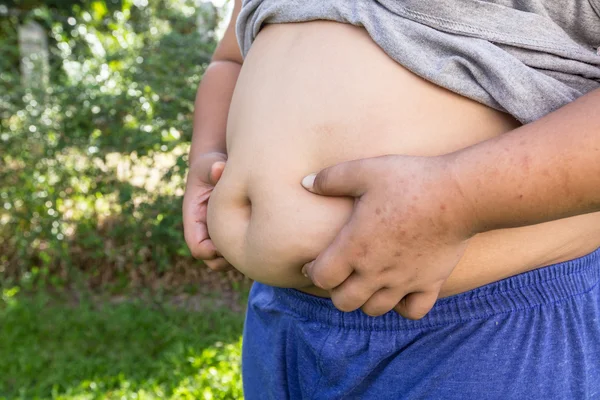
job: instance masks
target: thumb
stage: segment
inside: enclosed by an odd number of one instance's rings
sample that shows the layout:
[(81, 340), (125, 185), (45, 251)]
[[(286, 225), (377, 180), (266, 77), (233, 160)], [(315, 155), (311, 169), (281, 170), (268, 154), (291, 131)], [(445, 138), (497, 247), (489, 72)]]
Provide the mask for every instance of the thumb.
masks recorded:
[(213, 186), (217, 185), (216, 184), (220, 179), (222, 175), (225, 168), (226, 162), (222, 161), (218, 161), (211, 165), (211, 167), (209, 175), (209, 183)]
[(324, 169), (317, 173), (304, 177), (301, 183), (303, 187), (313, 193), (322, 195), (333, 196), (343, 196), (360, 197), (367, 191), (368, 177), (366, 165), (369, 161), (362, 159), (341, 163)]
[(417, 320), (423, 318), (433, 307), (439, 295), (439, 291), (431, 291), (429, 292), (414, 292), (407, 295), (394, 307), (395, 311), (407, 319)]

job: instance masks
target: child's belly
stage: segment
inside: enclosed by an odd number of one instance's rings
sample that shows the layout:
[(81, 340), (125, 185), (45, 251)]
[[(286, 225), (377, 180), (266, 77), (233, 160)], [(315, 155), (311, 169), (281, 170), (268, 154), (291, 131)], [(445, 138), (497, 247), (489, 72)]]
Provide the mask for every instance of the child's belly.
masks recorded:
[[(364, 30), (344, 24), (320, 21), (308, 23), (266, 26), (258, 36), (245, 62), (236, 87), (228, 122), (227, 142), (229, 159), (225, 171), (210, 199), (208, 221), (210, 234), (218, 249), (235, 267), (252, 279), (276, 286), (301, 288), (309, 292), (323, 295), (301, 273), (302, 265), (316, 257), (333, 239), (351, 213), (353, 200), (346, 198), (327, 198), (308, 193), (299, 184), (304, 175), (343, 161), (387, 154), (436, 155), (451, 152), (503, 133), (517, 127), (518, 123), (509, 116), (436, 86), (414, 75), (393, 61), (374, 44)], [(600, 214), (591, 214), (530, 227), (490, 232), (473, 238), (465, 255), (444, 287), (442, 296), (457, 293), (528, 270), (581, 256), (600, 246)]]

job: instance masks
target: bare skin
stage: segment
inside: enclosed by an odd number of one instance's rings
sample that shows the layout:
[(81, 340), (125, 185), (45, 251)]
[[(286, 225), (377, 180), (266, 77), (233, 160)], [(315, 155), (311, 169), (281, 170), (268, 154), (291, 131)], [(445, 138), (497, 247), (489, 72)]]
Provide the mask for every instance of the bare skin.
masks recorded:
[[(208, 229), (206, 224), (208, 200), (216, 183), (221, 177), (227, 158), (225, 141), (226, 121), (233, 92), (241, 67), (243, 59), (236, 41), (234, 24), (232, 22), (228, 27), (223, 39), (213, 54), (212, 62), (207, 69), (198, 90), (195, 103), (193, 138), (189, 155), (189, 167), (183, 204), (183, 219), (185, 240), (193, 256), (202, 261), (212, 270), (226, 270), (232, 267), (218, 252), (208, 234)], [(236, 0), (231, 21), (235, 21), (241, 7), (241, 1)]]
[[(220, 159), (214, 171), (204, 163), (192, 161), (184, 209), (186, 239), (194, 254), (216, 268), (228, 267), (226, 259), (251, 278), (278, 286), (295, 287), (315, 295), (332, 296), (335, 304), (344, 311), (362, 307), (365, 312), (376, 316), (394, 307), (405, 316), (419, 319), (437, 297), (454, 294), (525, 271), (584, 255), (600, 245), (600, 217), (595, 214), (513, 229), (471, 230), (471, 208), (456, 200), (468, 191), (449, 174), (447, 154), (499, 137), (519, 126), (512, 118), (425, 82), (391, 61), (371, 41), (361, 29), (319, 22), (267, 27), (259, 35), (237, 81), (235, 95), (216, 84), (224, 100), (220, 107), (198, 119), (224, 129), (227, 113), (227, 163), (216, 189), (212, 191), (224, 165)], [(348, 169), (353, 178), (343, 175), (328, 186), (317, 183), (314, 190), (329, 197), (308, 193), (298, 184), (304, 175), (344, 161), (378, 156), (386, 154), (405, 154), (419, 157), (377, 157)], [(224, 133), (196, 124), (194, 159), (211, 159), (202, 153), (225, 145)], [(222, 71), (205, 76), (196, 104), (206, 103), (212, 91), (204, 90), (228, 74)], [(317, 286), (301, 274), (302, 265), (317, 258), (306, 270)], [(405, 265), (416, 266), (419, 272), (408, 277)], [(397, 212), (409, 205), (422, 213)], [(431, 207), (445, 208), (442, 217), (431, 212)], [(423, 201), (403, 198), (410, 192)], [(208, 176), (202, 185), (190, 183)], [(361, 240), (348, 240), (347, 232)]]
[[(304, 271), (318, 287), (331, 291), (335, 304), (342, 310), (362, 309), (373, 315), (380, 315), (392, 309), (409, 318), (421, 319), (433, 306), (443, 285), (463, 256), (468, 240), (476, 234), (495, 229), (535, 224), (599, 211), (600, 205), (600, 89), (583, 97), (540, 120), (499, 137), (451, 154), (435, 157), (419, 157), (393, 156), (352, 161), (328, 168), (305, 179), (303, 183), (311, 192), (331, 196), (350, 196), (356, 198), (352, 216), (333, 242), (317, 259), (304, 267)], [(367, 247), (370, 252), (360, 257), (356, 254)]]

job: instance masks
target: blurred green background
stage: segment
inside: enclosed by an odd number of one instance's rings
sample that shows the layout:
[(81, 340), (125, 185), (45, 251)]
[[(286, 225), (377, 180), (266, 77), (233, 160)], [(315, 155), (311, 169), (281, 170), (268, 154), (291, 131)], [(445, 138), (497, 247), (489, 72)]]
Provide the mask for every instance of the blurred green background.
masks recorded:
[(183, 239), (181, 211), (195, 92), (227, 18), (228, 2), (210, 3), (193, 0), (104, 0), (0, 1), (0, 399), (242, 399), (240, 376), (240, 342), (244, 304), (249, 282), (236, 273), (216, 274), (191, 258)]

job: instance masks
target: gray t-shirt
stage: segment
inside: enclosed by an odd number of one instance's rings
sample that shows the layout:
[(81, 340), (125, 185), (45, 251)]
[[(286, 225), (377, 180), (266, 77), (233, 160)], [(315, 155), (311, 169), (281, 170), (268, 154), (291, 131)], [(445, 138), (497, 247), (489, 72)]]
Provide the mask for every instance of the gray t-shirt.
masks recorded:
[(413, 72), (438, 85), (512, 115), (523, 123), (534, 121), (600, 86), (600, 0), (373, 0), (244, 0), (237, 24), (237, 34), (242, 54), (246, 55), (263, 24), (323, 20), (331, 20), (364, 27), (374, 41), (393, 59)]

